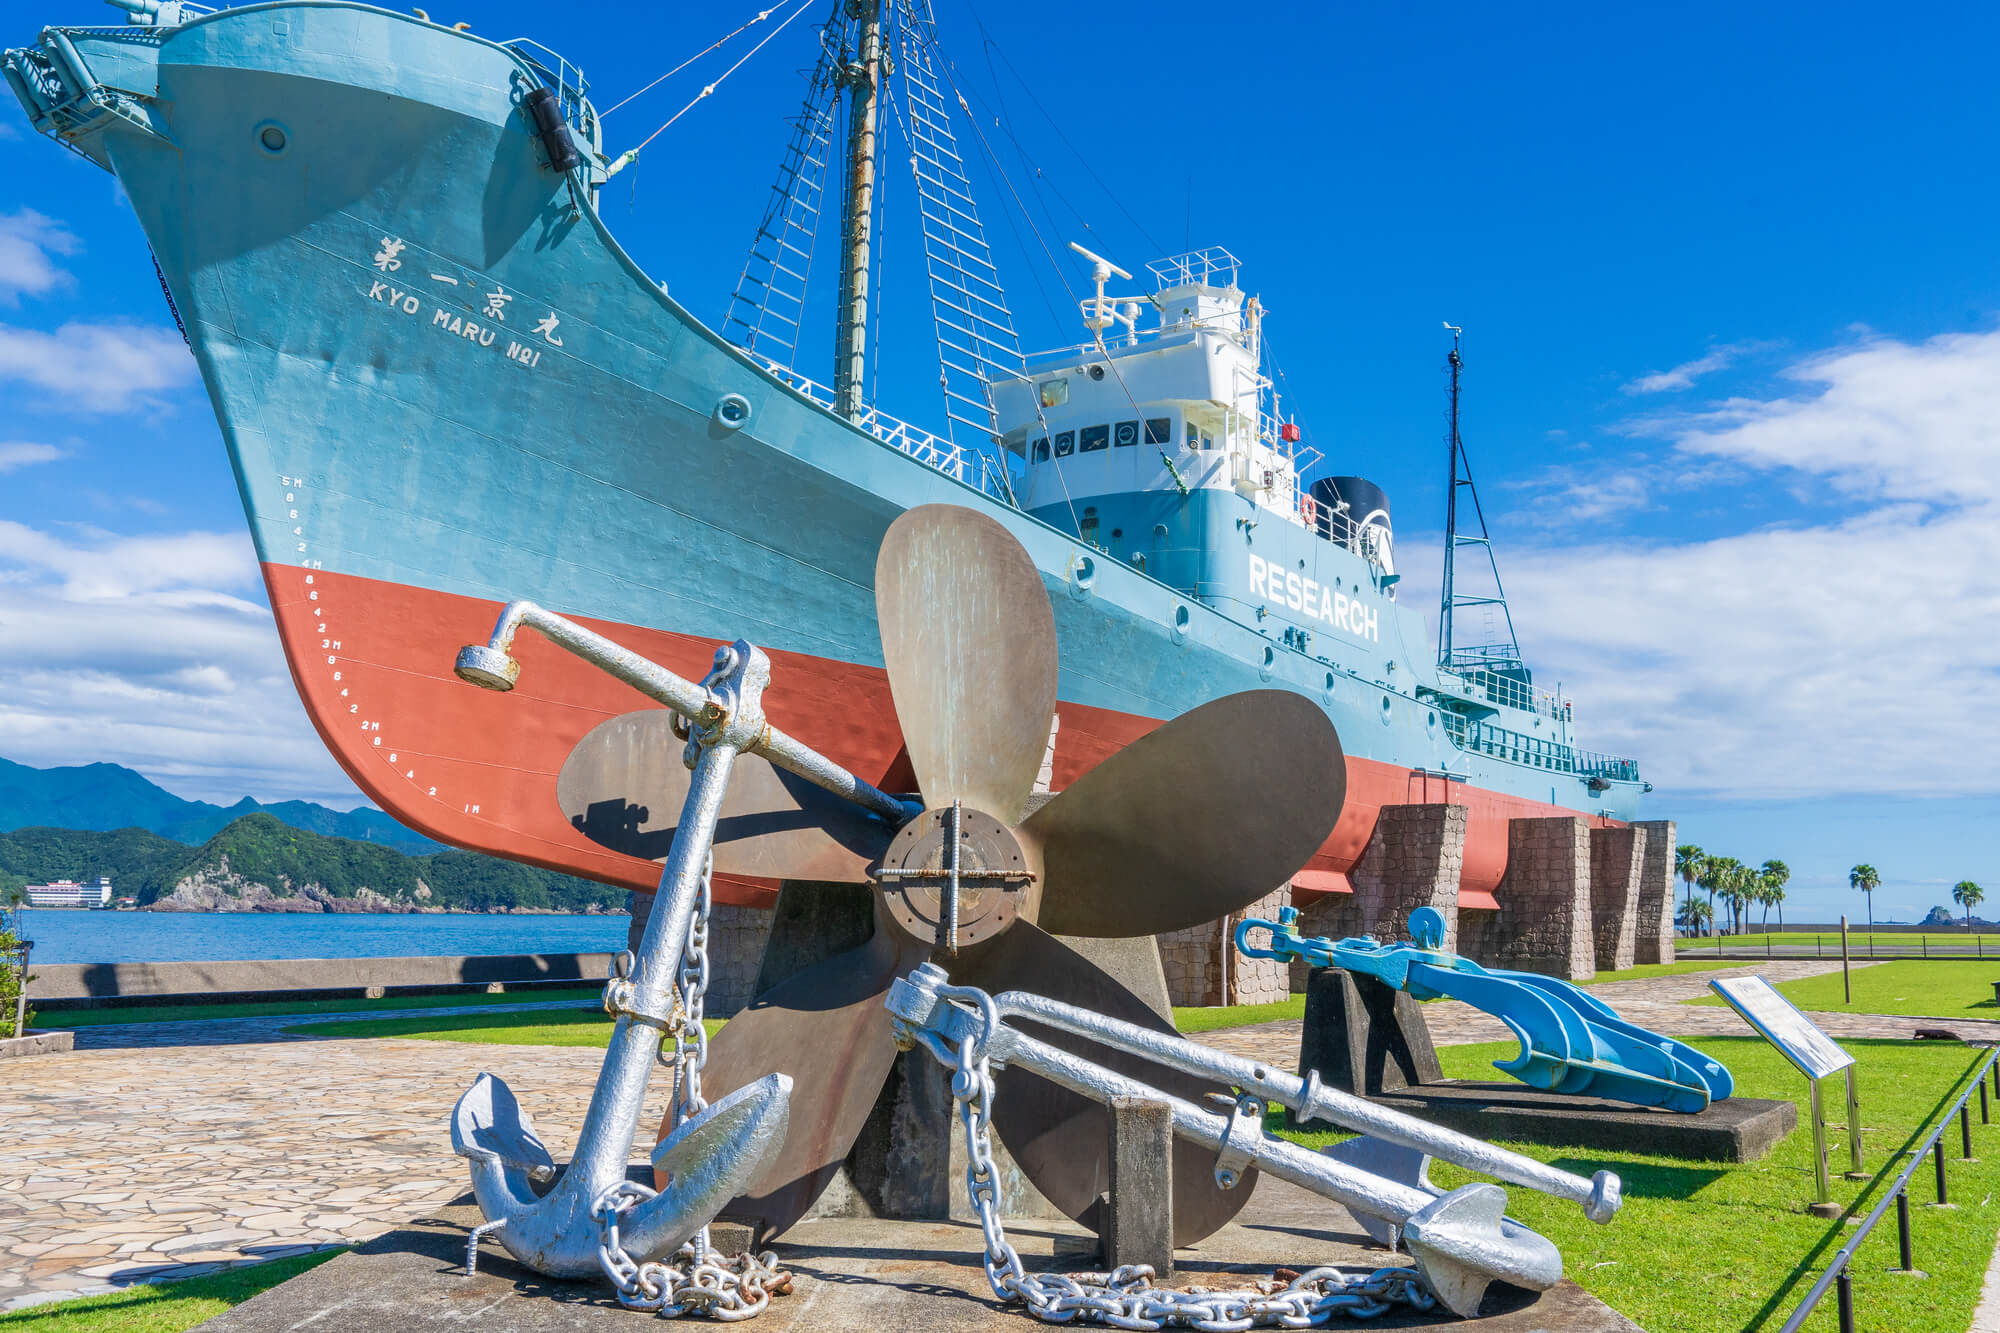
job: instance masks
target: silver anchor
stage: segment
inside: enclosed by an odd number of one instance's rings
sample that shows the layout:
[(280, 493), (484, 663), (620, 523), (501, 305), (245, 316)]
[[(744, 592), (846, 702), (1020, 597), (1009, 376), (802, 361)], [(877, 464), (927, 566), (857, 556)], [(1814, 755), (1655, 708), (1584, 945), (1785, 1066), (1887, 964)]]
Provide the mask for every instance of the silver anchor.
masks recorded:
[[(1433, 1292), (1457, 1315), (1475, 1314), (1489, 1284), (1496, 1279), (1539, 1292), (1561, 1280), (1561, 1255), (1549, 1240), (1505, 1218), (1506, 1192), (1495, 1184), (1470, 1184), (1443, 1195), (1425, 1181), (1391, 1178), (1334, 1154), (1321, 1154), (1264, 1134), (1250, 1119), (1261, 1116), (1262, 1098), (1343, 1120), (1348, 1109), (1314, 1080), (1285, 1080), (1246, 1060), (1019, 991), (990, 996), (976, 989), (951, 986), (943, 969), (928, 963), (892, 986), (886, 999), (903, 1046), (922, 1045), (949, 1068), (958, 1068), (972, 1051), (980, 1061), (1020, 1067), (1103, 1104), (1120, 1095), (1164, 1100), (1170, 1107), (1176, 1135), (1218, 1152), (1217, 1180), (1238, 1179), (1248, 1164), (1347, 1206), (1360, 1217), (1391, 1222)], [(1586, 1210), (1606, 1221), (1619, 1205), (1618, 1179), (1606, 1172), (1591, 1182), (1463, 1135), (1362, 1102), (1372, 1127), (1406, 1141), (1429, 1143), (1448, 1159), (1468, 1158), (1475, 1168), (1597, 1205)], [(1009, 1027), (1011, 1016), (1084, 1035), (1096, 1043), (1260, 1093), (1239, 1098), (1228, 1114), (1220, 1116)], [(1407, 1148), (1420, 1162), (1422, 1148)]]
[[(628, 975), (613, 976), (605, 1000), (617, 1020), (572, 1162), (544, 1196), (533, 1187), (556, 1177), (555, 1162), (505, 1082), (483, 1072), (453, 1109), (453, 1150), (469, 1159), (476, 1200), (486, 1220), (470, 1237), (468, 1269), (480, 1235), (493, 1235), (516, 1260), (549, 1277), (584, 1277), (600, 1272), (600, 1207), (623, 1186), (648, 1081), (664, 1040), (686, 1019), (674, 1002), (674, 973), (692, 922), (732, 765), (738, 753), (751, 753), (898, 822), (909, 809), (767, 724), (760, 703), (771, 669), (764, 653), (743, 641), (717, 650), (715, 668), (699, 687), (604, 638), (528, 602), (505, 608), (488, 644), (463, 648), (454, 669), (467, 682), (500, 692), (514, 688), (520, 667), (509, 651), (515, 632), (524, 625), (646, 694), (687, 720), (692, 779), (647, 928)], [(792, 1080), (773, 1072), (690, 1117), (656, 1147), (651, 1160), (668, 1187), (617, 1215), (623, 1251), (641, 1262), (679, 1249), (760, 1176), (785, 1138)]]

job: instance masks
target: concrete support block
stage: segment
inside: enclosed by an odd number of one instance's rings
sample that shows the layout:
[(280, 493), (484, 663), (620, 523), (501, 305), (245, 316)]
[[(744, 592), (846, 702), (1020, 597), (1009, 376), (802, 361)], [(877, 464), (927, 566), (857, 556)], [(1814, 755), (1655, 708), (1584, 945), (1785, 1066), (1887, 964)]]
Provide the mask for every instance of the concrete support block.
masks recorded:
[(1647, 838), (1644, 831), (1630, 826), (1621, 828), (1591, 828), (1590, 833), (1590, 886), (1596, 968), (1616, 972), (1634, 964), (1639, 883)]
[(1509, 820), (1508, 866), (1495, 895), (1500, 905), (1477, 930), (1477, 938), (1462, 939), (1460, 952), (1484, 965), (1578, 980), (1596, 975), (1590, 880), (1590, 829), (1586, 818), (1565, 816)]
[[(1423, 905), (1437, 908), (1446, 918), (1445, 949), (1458, 948), (1459, 883), (1462, 875), (1468, 811), (1461, 804), (1429, 803), (1383, 806), (1362, 857), (1348, 876), (1355, 892), (1347, 895), (1326, 895), (1303, 907), (1297, 925), (1302, 935), (1336, 938), (1369, 934), (1383, 939), (1404, 937), (1410, 912)], [(1292, 992), (1305, 991), (1311, 969), (1305, 963), (1290, 966)]]
[(1444, 1078), (1418, 1002), (1409, 993), (1394, 989), (1375, 978), (1336, 968), (1314, 968), (1308, 986), (1299, 1065), (1300, 1076), (1317, 1069), (1323, 1084), (1362, 1096), (1439, 1082)]
[(1117, 1096), (1111, 1103), (1109, 1204), (1103, 1236), (1103, 1263), (1107, 1269), (1140, 1264), (1152, 1266), (1157, 1281), (1164, 1282), (1172, 1275), (1172, 1197), (1173, 1125), (1170, 1105), (1161, 1099)]
[[(745, 1008), (759, 991), (763, 959), (776, 915), (773, 909), (715, 903), (711, 910), (709, 932), (709, 986), (703, 1010), (708, 1017), (728, 1017)], [(794, 910), (810, 917), (824, 916), (828, 911), (852, 910), (851, 895), (859, 886), (842, 884), (837, 886), (803, 885), (793, 896), (801, 900)], [(636, 953), (652, 913), (655, 893), (634, 890), (632, 895), (627, 947)], [(811, 906), (804, 901), (807, 896), (828, 887), (837, 888), (832, 905)]]
[(1675, 962), (1675, 936), (1674, 929), (1675, 891), (1674, 862), (1677, 843), (1677, 826), (1673, 820), (1642, 821), (1634, 826), (1645, 833), (1646, 841), (1636, 900), (1635, 961), (1641, 964)]

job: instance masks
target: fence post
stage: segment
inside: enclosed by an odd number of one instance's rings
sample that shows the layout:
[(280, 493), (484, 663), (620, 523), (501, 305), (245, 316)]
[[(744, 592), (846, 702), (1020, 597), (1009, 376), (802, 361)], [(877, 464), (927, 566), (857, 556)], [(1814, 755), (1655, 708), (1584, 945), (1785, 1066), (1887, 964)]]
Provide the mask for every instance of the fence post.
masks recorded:
[(1899, 1238), (1900, 1271), (1906, 1273), (1914, 1272), (1912, 1242), (1907, 1187), (1898, 1193), (1896, 1203)]
[(1986, 1081), (1982, 1078), (1980, 1082), (1981, 1118), (1982, 1125), (1990, 1124), (1989, 1096)]
[(1843, 1267), (1836, 1279), (1836, 1289), (1839, 1329), (1841, 1333), (1854, 1333), (1854, 1321), (1851, 1276), (1847, 1268)]
[(1848, 924), (1847, 918), (1843, 915), (1840, 924), (1842, 968), (1844, 997), (1844, 1003), (1852, 1006)]
[(1934, 1141), (1933, 1148), (1937, 1202), (1939, 1207), (1948, 1206), (1948, 1198), (1945, 1161), (1941, 1135)]
[(1961, 1102), (1959, 1109), (1959, 1116), (1962, 1146), (1962, 1160), (1973, 1162), (1969, 1107), (1966, 1103)]

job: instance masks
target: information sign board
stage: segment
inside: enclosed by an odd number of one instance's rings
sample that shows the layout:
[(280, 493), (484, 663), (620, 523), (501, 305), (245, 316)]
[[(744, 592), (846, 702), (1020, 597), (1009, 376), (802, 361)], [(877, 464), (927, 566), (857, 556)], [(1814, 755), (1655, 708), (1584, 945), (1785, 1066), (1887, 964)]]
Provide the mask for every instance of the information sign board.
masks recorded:
[(1809, 1079), (1817, 1080), (1855, 1064), (1853, 1058), (1829, 1038), (1799, 1010), (1758, 975), (1712, 979), (1708, 985)]

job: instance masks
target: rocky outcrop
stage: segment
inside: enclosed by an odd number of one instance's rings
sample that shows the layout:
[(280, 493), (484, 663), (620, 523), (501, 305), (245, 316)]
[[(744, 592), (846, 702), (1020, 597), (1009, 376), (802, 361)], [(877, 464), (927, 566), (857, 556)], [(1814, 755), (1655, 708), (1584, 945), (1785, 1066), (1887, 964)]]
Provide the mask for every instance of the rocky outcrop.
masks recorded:
[[(297, 886), (282, 877), (276, 887), (248, 879), (230, 869), (226, 855), (216, 868), (195, 871), (175, 883), (171, 891), (160, 896), (150, 907), (156, 911), (301, 913), (408, 913), (438, 910), (392, 897), (364, 887), (348, 897), (332, 894), (315, 882)], [(420, 880), (416, 897), (427, 900), (431, 892)]]

